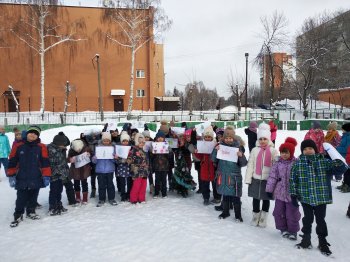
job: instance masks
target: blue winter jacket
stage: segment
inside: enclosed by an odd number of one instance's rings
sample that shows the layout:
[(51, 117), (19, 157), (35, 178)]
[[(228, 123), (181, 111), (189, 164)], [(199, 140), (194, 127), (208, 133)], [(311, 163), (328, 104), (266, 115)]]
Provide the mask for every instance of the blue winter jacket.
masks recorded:
[(350, 132), (346, 132), (344, 133), (343, 134), (341, 140), (340, 145), (336, 148), (339, 153), (345, 158), (346, 156), (347, 150), (350, 145)]
[(95, 155), (92, 159), (92, 162), (96, 164), (95, 171), (97, 173), (104, 174), (109, 173), (113, 173), (115, 170), (115, 165), (116, 161), (113, 159), (96, 159)]
[(9, 154), (10, 154), (11, 149), (9, 141), (7, 135), (0, 133), (0, 158), (8, 158)]

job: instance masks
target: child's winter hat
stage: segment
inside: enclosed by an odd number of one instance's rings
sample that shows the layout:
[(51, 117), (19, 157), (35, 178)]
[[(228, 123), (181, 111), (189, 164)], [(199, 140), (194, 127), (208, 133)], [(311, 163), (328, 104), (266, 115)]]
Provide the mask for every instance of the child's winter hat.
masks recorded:
[(290, 158), (288, 159), (292, 159), (294, 157), (295, 147), (297, 146), (297, 142), (294, 138), (290, 137), (287, 137), (284, 143), (280, 145), (279, 150), (281, 152), (285, 149), (287, 149), (288, 150), (290, 154)]
[(130, 141), (130, 137), (126, 131), (122, 131), (120, 136), (120, 140), (121, 142), (125, 140)]
[(159, 137), (161, 137), (165, 138), (165, 133), (161, 130), (159, 130), (156, 135), (155, 138), (156, 141)]
[(313, 121), (313, 123), (312, 128), (315, 129), (321, 128), (321, 125), (319, 121)]
[(313, 140), (309, 139), (304, 140), (301, 144), (301, 151), (303, 154), (303, 150), (307, 147), (312, 147), (315, 151), (315, 153), (318, 153), (318, 149), (316, 144)]
[(145, 136), (143, 137), (150, 137), (148, 138), (152, 137), (150, 135), (150, 131), (148, 130), (146, 130), (141, 133)]
[(269, 140), (271, 140), (271, 136), (270, 127), (269, 125), (263, 122), (259, 125), (258, 129), (257, 136), (258, 141), (261, 138), (265, 138)]
[(337, 130), (338, 124), (337, 126), (337, 122), (333, 121), (335, 122), (330, 122), (327, 127), (328, 130)]
[(211, 136), (209, 137), (214, 138), (214, 134), (212, 126), (210, 126), (206, 128), (203, 133), (203, 137), (207, 136)]
[(249, 126), (249, 130), (253, 132), (257, 133), (257, 130), (258, 126), (257, 122), (253, 121), (251, 122), (250, 122)]
[(73, 140), (71, 144), (71, 147), (75, 152), (80, 153), (82, 150), (84, 146), (84, 144), (82, 140), (78, 139), (74, 140)]
[(111, 136), (110, 132), (102, 132), (102, 135), (101, 140), (107, 140), (111, 141)]
[(348, 123), (346, 123), (342, 125), (342, 129), (347, 132), (350, 132), (350, 122)]
[(168, 124), (166, 120), (163, 120), (159, 123), (161, 123), (159, 130), (163, 132), (164, 132), (165, 135), (167, 135), (169, 131), (169, 129)]
[(235, 138), (235, 134), (234, 127), (232, 126), (227, 126), (224, 131), (223, 136), (224, 139), (228, 137)]
[(37, 135), (39, 138), (41, 131), (41, 130), (39, 126), (34, 125), (30, 126), (27, 130), (27, 134), (29, 133), (33, 133)]
[(145, 139), (143, 135), (144, 134), (138, 133), (136, 134), (134, 140), (135, 138), (135, 144), (137, 147), (140, 143), (145, 142)]
[(53, 139), (53, 144), (57, 145), (58, 146), (67, 146), (67, 143), (69, 146), (68, 140), (67, 142), (67, 137), (65, 136), (63, 132), (59, 132)]
[(216, 136), (220, 135), (223, 136), (224, 132), (224, 128), (217, 128), (216, 131)]

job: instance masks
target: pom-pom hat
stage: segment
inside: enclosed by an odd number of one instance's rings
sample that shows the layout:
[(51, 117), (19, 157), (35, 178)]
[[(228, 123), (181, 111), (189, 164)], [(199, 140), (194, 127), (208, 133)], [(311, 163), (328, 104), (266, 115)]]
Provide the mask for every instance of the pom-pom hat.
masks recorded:
[(261, 138), (265, 138), (269, 140), (271, 140), (271, 136), (270, 127), (269, 125), (263, 122), (263, 123), (260, 124), (258, 128), (257, 137), (258, 141)]
[(292, 159), (294, 157), (295, 147), (297, 146), (297, 142), (294, 138), (290, 137), (287, 137), (284, 143), (280, 145), (279, 150), (281, 152), (285, 149), (287, 149), (289, 151), (290, 155), (290, 159)]

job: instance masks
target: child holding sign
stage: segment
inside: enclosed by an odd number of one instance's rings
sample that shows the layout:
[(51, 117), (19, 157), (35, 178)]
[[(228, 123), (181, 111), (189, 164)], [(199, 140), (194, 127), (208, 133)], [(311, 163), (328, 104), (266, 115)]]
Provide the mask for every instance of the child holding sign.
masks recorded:
[[(251, 223), (251, 225), (255, 226), (266, 227), (267, 220), (267, 215), (269, 210), (270, 202), (269, 203), (270, 198), (265, 191), (267, 181), (273, 162), (277, 155), (277, 152), (271, 140), (271, 134), (269, 125), (265, 123), (260, 123), (258, 130), (257, 137), (259, 145), (252, 150), (249, 157), (247, 169), (245, 179), (245, 183), (249, 185), (248, 188), (248, 196), (253, 197), (253, 217)], [(262, 211), (260, 211), (260, 203), (261, 199), (263, 202), (262, 207)]]
[[(241, 201), (240, 197), (242, 196), (242, 182), (241, 167), (246, 166), (247, 162), (243, 152), (243, 145), (241, 145), (235, 134), (234, 128), (231, 126), (227, 126), (224, 132), (223, 137), (223, 141), (218, 145), (214, 149), (211, 155), (212, 160), (217, 167), (216, 175), (217, 187), (217, 192), (223, 195), (222, 201), (223, 211), (219, 216), (219, 219), (224, 219), (230, 216), (230, 203), (233, 202), (234, 209), (235, 213), (235, 218), (237, 222), (243, 222), (241, 214)], [(218, 157), (219, 151), (223, 149), (225, 146), (229, 149), (236, 149), (237, 161), (228, 160), (220, 159)]]

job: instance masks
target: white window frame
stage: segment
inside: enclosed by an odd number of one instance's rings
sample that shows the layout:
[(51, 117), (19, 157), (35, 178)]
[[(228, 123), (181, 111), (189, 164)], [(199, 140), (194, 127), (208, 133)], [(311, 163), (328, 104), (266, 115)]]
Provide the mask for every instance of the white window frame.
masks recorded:
[(143, 89), (137, 89), (136, 92), (136, 97), (145, 97), (145, 90)]
[(137, 70), (136, 71), (136, 78), (145, 78), (145, 70), (139, 69)]

